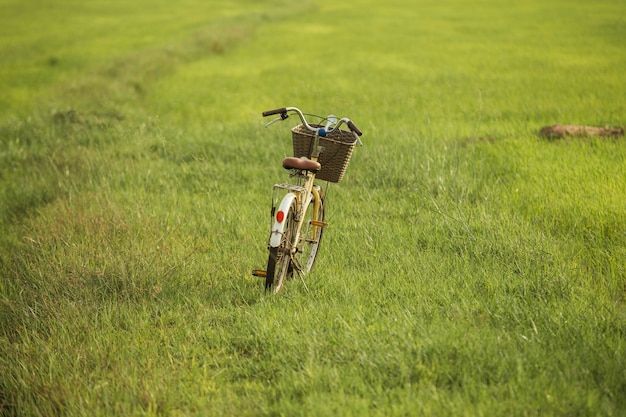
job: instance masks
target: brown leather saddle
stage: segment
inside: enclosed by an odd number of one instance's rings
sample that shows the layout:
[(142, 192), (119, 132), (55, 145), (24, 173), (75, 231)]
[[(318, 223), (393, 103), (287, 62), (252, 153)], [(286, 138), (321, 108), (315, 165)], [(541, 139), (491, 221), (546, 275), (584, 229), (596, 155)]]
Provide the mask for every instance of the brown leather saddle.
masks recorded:
[(314, 172), (318, 172), (321, 168), (321, 164), (316, 161), (311, 160), (305, 157), (295, 158), (297, 157), (288, 157), (283, 160), (282, 164), (285, 169), (291, 169), (306, 170)]

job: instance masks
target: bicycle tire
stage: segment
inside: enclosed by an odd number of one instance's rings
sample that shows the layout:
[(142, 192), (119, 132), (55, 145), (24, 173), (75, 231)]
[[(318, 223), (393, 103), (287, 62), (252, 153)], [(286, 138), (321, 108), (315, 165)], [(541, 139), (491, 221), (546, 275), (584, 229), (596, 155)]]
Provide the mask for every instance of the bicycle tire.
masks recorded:
[(295, 219), (296, 207), (296, 203), (294, 200), (285, 216), (285, 220), (284, 232), (278, 247), (270, 247), (267, 270), (265, 289), (268, 291), (279, 292), (288, 274), (292, 273), (291, 258), (290, 254), (292, 245), (293, 235), (297, 226)]

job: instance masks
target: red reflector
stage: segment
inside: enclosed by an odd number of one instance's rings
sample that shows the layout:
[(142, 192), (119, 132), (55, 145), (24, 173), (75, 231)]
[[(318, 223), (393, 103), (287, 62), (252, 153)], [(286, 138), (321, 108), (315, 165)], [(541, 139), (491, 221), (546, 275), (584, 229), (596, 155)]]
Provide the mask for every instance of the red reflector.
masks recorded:
[(282, 211), (278, 211), (276, 216), (276, 220), (280, 223), (282, 223), (284, 219), (285, 215), (286, 214)]

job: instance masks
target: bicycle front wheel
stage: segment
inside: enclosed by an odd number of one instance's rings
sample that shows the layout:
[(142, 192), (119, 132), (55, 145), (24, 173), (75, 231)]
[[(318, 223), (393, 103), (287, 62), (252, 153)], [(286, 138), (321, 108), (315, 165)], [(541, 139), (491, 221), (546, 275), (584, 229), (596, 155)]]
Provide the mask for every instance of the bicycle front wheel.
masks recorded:
[(319, 201), (313, 200), (307, 207), (304, 216), (304, 220), (298, 241), (296, 246), (296, 250), (293, 261), (295, 265), (296, 270), (304, 274), (310, 272), (314, 265), (318, 254), (324, 225), (324, 197), (319, 190)]

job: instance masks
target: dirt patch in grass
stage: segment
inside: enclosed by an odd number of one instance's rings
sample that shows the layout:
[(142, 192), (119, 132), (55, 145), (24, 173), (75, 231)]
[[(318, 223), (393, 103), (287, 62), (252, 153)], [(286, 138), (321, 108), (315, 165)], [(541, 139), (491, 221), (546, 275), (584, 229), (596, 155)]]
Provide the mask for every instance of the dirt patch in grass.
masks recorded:
[(624, 136), (624, 127), (600, 127), (577, 125), (560, 125), (544, 126), (539, 132), (540, 136), (550, 139), (560, 139), (568, 137), (611, 137), (615, 138)]

